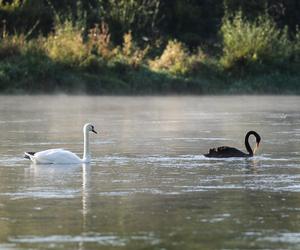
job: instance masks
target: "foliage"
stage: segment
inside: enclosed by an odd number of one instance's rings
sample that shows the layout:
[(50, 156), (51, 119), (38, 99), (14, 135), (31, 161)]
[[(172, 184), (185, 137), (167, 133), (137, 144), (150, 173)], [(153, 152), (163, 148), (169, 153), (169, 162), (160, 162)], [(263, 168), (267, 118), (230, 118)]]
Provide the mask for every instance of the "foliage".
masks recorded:
[(189, 58), (190, 54), (189, 54), (188, 50), (184, 44), (175, 40), (170, 40), (167, 45), (165, 49), (160, 57), (155, 59), (156, 60), (149, 61), (150, 68), (154, 70), (160, 70), (167, 71), (174, 74), (186, 74), (189, 69)]
[(45, 40), (45, 48), (48, 55), (51, 59), (57, 62), (72, 66), (78, 65), (88, 56), (89, 52), (83, 41), (82, 35), (82, 31), (79, 27), (72, 25), (72, 23), (66, 20), (63, 24), (57, 23), (55, 27), (54, 33), (50, 34)]
[(88, 37), (89, 41), (89, 45), (87, 46), (90, 46), (89, 50), (99, 55), (103, 58), (107, 60), (108, 60), (113, 57), (113, 48), (112, 44), (110, 40), (111, 35), (110, 34), (108, 24), (102, 21), (100, 25), (96, 24), (93, 28), (89, 30), (89, 34)]
[(123, 62), (129, 65), (134, 68), (138, 68), (142, 64), (149, 49), (148, 45), (147, 47), (143, 49), (139, 48), (139, 46), (134, 42), (131, 31), (127, 32), (129, 33), (124, 34), (122, 48), (116, 48), (116, 58), (122, 62)]
[(11, 36), (3, 35), (0, 42), (0, 59), (5, 59), (5, 58), (19, 55), (25, 48), (27, 43), (26, 44), (25, 36), (21, 34), (22, 35), (13, 35)]
[(241, 12), (237, 12), (233, 17), (225, 17), (221, 28), (221, 32), (223, 40), (223, 55), (221, 59), (221, 63), (225, 69), (230, 69), (238, 67), (244, 67), (245, 65), (258, 64), (268, 64), (286, 62), (291, 55), (291, 43), (288, 37), (288, 32), (287, 28), (279, 29), (271, 17), (267, 15), (259, 16), (255, 21), (249, 21), (244, 18)]
[(195, 53), (191, 54), (186, 46), (182, 43), (175, 40), (170, 40), (167, 45), (161, 56), (153, 60), (149, 60), (149, 65), (152, 70), (159, 71), (166, 71), (172, 74), (179, 75), (185, 75), (189, 73), (196, 73), (200, 71), (202, 67), (203, 63), (205, 63), (206, 57), (205, 53), (199, 47)]
[(195, 53), (191, 54), (188, 60), (189, 70), (188, 72), (192, 74), (198, 74), (199, 72), (203, 72), (205, 67), (204, 65), (208, 65), (209, 63), (209, 61), (208, 57), (200, 47), (199, 47)]
[(8, 12), (12, 12), (17, 10), (17, 9), (21, 7), (22, 3), (22, 1), (20, 0), (12, 0), (11, 2), (3, 1), (5, 0), (0, 0), (0, 9)]
[[(159, 21), (158, 14), (161, 0), (107, 0), (105, 7), (101, 12), (105, 19), (110, 21), (113, 26), (121, 28), (120, 29), (121, 34), (133, 30), (140, 33), (150, 33), (146, 31), (149, 29), (150, 32), (155, 30)], [(103, 1), (99, 1), (102, 3)]]
[(38, 35), (41, 33), (45, 35), (53, 31), (53, 25), (58, 18), (61, 21), (70, 20), (74, 23), (80, 24), (86, 31), (98, 23), (104, 20), (110, 27), (111, 41), (116, 44), (121, 45), (123, 34), (131, 30), (135, 34), (139, 34), (139, 41), (145, 36), (149, 39), (156, 39), (161, 36), (167, 39), (176, 39), (182, 41), (190, 48), (195, 48), (202, 45), (205, 41), (208, 45), (213, 45), (218, 38), (218, 32), (224, 13), (234, 13), (239, 10), (242, 10), (245, 16), (251, 20), (267, 12), (276, 22), (281, 27), (288, 26), (290, 32), (294, 33), (300, 22), (300, 15), (298, 15), (300, 6), (298, 0), (258, 0), (254, 1), (226, 0), (204, 0), (200, 1), (194, 0), (175, 0), (171, 1), (153, 0), (0, 0), (0, 20), (6, 20), (8, 24), (8, 30), (10, 34), (23, 32), (26, 33), (36, 22), (40, 22), (33, 35)]
[(300, 30), (297, 26), (296, 34), (295, 35), (294, 50), (295, 61), (298, 63), (300, 63)]
[[(298, 28), (293, 29), (281, 24), (267, 12), (258, 16), (244, 15), (241, 11), (233, 12), (227, 9), (220, 30), (222, 43), (217, 36), (204, 35), (202, 27), (210, 28), (214, 24), (217, 30), (219, 20), (200, 22), (207, 9), (215, 9), (215, 16), (222, 10), (216, 8), (216, 3), (224, 0), (209, 1), (183, 0), (175, 0), (171, 3), (158, 0), (131, 0), (127, 1), (103, 0), (62, 0), (49, 0), (43, 1), (33, 0), (31, 1), (10, 1), (10, 3), (20, 3), (16, 9), (8, 10), (8, 1), (0, 2), (0, 15), (4, 13), (10, 19), (2, 25), (0, 41), (0, 92), (25, 92), (32, 93), (64, 91), (68, 93), (111, 94), (198, 93), (210, 94), (223, 93), (300, 93), (299, 77), (300, 49), (300, 33)], [(46, 20), (42, 18), (37, 22), (35, 18), (40, 15), (38, 10), (45, 8), (45, 1), (55, 13), (51, 23), (51, 32), (44, 30)], [(27, 13), (30, 9), (35, 11), (28, 27), (15, 29), (14, 25), (26, 23)], [(164, 17), (169, 23), (162, 27), (157, 12), (170, 9)], [(25, 19), (20, 22), (12, 22), (15, 16), (20, 21), (23, 14)], [(259, 0), (257, 13), (261, 13), (259, 5), (266, 0)], [(232, 3), (238, 0), (226, 0), (226, 2)], [(243, 8), (252, 5), (242, 3)], [(175, 13), (179, 16), (167, 16)], [(201, 29), (196, 25), (202, 23)], [(115, 37), (118, 32), (120, 39)]]

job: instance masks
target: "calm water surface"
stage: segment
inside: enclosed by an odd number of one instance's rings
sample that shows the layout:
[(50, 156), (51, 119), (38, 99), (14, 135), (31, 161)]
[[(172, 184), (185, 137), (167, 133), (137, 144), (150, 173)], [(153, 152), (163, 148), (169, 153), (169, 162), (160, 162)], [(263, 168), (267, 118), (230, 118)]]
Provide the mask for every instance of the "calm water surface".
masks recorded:
[[(0, 249), (184, 249), (300, 249), (300, 98), (291, 96), (285, 97), (146, 97), (104, 97), (28, 96), (8, 97), (0, 96)], [(93, 162), (88, 165), (53, 166), (49, 165), (34, 165), (22, 158), (24, 151), (36, 151), (55, 147), (69, 149), (82, 155), (82, 124), (92, 121), (99, 133), (91, 136)], [(253, 159), (208, 159), (200, 156), (213, 146), (231, 145), (243, 149), (244, 134), (249, 130), (255, 130), (262, 135), (261, 147)]]

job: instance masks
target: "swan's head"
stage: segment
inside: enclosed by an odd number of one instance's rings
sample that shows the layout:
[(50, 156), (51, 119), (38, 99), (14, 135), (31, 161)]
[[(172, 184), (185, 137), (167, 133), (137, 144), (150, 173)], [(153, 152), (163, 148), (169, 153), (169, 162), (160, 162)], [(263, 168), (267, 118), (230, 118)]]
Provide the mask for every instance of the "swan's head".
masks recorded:
[(92, 124), (88, 123), (84, 125), (83, 131), (86, 132), (92, 132), (96, 134), (98, 133), (96, 132), (94, 126)]
[(259, 146), (261, 141), (261, 137), (260, 136), (257, 132), (253, 131), (249, 131), (249, 133), (254, 135), (256, 139), (256, 143), (255, 147), (253, 151), (253, 153), (254, 155), (257, 150)]
[(256, 139), (256, 143), (257, 149), (259, 147), (261, 140), (261, 139), (260, 135), (256, 132), (254, 130), (254, 134)]

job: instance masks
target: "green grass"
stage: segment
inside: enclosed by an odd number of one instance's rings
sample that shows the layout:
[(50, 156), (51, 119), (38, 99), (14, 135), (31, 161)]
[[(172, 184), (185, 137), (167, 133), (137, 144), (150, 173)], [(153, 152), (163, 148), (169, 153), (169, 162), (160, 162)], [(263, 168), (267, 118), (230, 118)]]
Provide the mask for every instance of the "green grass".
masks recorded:
[(13, 94), (22, 93), (36, 94), (41, 93), (56, 93), (61, 92), (73, 94), (83, 93), (90, 94), (114, 94), (123, 95), (139, 94), (143, 95), (150, 94), (300, 94), (300, 75), (296, 72), (287, 72), (284, 70), (268, 70), (254, 74), (246, 73), (242, 76), (233, 75), (229, 72), (223, 71), (217, 68), (215, 64), (201, 66), (204, 68), (201, 72), (187, 76), (175, 75), (162, 71), (161, 72), (153, 71), (147, 67), (143, 66), (136, 69), (126, 64), (120, 62), (116, 62), (112, 64), (97, 64), (92, 67), (71, 67), (54, 61), (45, 54), (27, 52), (29, 53), (14, 56), (0, 62), (0, 92)]
[(55, 93), (62, 92), (72, 94), (84, 93), (89, 94), (107, 94), (128, 95), (137, 94), (141, 95), (152, 94), (300, 94), (300, 74), (292, 74), (279, 71), (252, 75), (248, 74), (242, 77), (238, 77), (232, 76), (226, 72), (217, 72), (213, 69), (188, 77), (184, 76), (175, 76), (166, 72), (155, 72), (146, 67), (142, 67), (135, 69), (125, 64), (118, 63), (108, 66), (107, 64), (96, 71), (91, 71), (86, 68), (77, 68), (67, 67), (63, 64), (59, 64), (53, 61), (45, 55), (27, 54), (5, 60), (0, 63), (0, 91), (3, 93), (9, 93), (13, 94), (24, 93), (34, 94), (43, 93)]

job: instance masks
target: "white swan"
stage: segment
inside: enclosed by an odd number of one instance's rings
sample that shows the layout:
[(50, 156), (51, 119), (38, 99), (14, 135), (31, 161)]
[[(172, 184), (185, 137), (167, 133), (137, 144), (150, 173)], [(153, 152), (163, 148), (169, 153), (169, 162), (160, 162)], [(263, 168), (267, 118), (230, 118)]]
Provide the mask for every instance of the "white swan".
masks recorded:
[(84, 150), (83, 157), (82, 159), (72, 152), (62, 149), (50, 149), (38, 152), (25, 152), (25, 156), (24, 157), (33, 161), (34, 163), (39, 164), (68, 164), (85, 163), (89, 163), (91, 160), (90, 150), (89, 147), (89, 132), (93, 132), (97, 134), (97, 133), (94, 129), (93, 125), (88, 123), (84, 125), (83, 129), (84, 139)]

